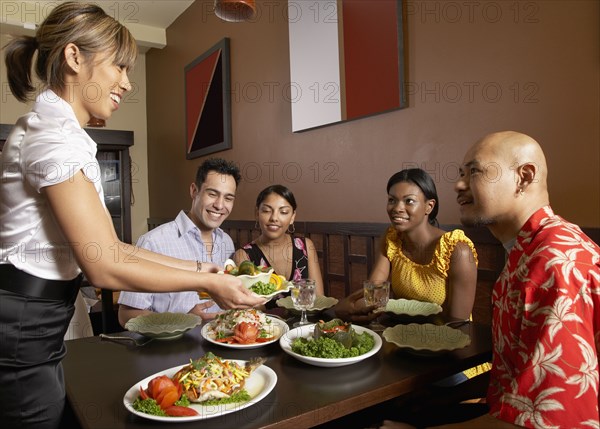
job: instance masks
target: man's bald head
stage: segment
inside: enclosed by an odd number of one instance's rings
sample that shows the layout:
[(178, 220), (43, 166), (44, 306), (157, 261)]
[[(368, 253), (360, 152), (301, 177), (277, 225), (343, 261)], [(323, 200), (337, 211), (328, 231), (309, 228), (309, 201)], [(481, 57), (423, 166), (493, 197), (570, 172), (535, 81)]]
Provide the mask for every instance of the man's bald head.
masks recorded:
[(505, 237), (517, 231), (533, 212), (549, 203), (547, 188), (547, 166), (545, 157), (539, 144), (531, 137), (521, 133), (512, 131), (504, 131), (490, 134), (477, 142), (467, 151), (461, 171), (461, 178), (457, 184), (458, 201), (461, 206), (461, 221), (466, 224), (489, 225), (497, 237)]
[(500, 159), (504, 159), (510, 166), (519, 166), (528, 163), (534, 164), (537, 168), (536, 176), (537, 182), (544, 185), (544, 189), (546, 188), (547, 174), (547, 165), (545, 157), (541, 147), (538, 142), (531, 137), (525, 134), (513, 131), (503, 131), (490, 134), (486, 136), (474, 145), (473, 149), (488, 150), (495, 154)]

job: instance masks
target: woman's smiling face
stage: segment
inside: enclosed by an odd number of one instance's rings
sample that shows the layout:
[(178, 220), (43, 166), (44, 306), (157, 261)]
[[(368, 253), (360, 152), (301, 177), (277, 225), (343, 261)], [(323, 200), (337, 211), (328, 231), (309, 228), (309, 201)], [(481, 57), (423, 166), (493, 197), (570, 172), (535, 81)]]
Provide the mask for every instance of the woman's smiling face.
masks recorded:
[(75, 113), (80, 123), (85, 124), (93, 117), (106, 120), (118, 109), (125, 93), (131, 89), (131, 84), (128, 77), (128, 70), (125, 66), (113, 63), (112, 56), (105, 54), (98, 54), (90, 57), (79, 56), (79, 64), (74, 67), (77, 75), (77, 80), (71, 84), (72, 88), (67, 87), (63, 97), (72, 104)]
[(426, 200), (423, 191), (415, 184), (411, 182), (399, 182), (390, 187), (388, 194), (387, 211), (393, 227), (398, 231), (406, 231), (410, 230), (424, 222), (428, 223), (428, 215), (435, 204), (435, 200)]

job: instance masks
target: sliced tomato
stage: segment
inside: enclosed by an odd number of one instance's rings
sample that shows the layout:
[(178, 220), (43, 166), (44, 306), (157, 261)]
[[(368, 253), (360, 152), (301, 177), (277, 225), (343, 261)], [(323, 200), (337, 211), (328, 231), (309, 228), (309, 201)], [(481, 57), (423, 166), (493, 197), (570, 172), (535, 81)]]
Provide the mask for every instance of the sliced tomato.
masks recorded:
[(348, 329), (349, 328), (345, 325), (339, 325), (335, 326), (330, 329), (322, 330), (322, 332), (327, 333), (334, 333), (340, 331), (347, 331)]
[(164, 410), (169, 407), (174, 405), (174, 404), (179, 398), (176, 386), (172, 386), (165, 389), (161, 393), (157, 401), (160, 407)]
[(152, 398), (154, 398), (153, 391), (154, 391), (153, 388), (155, 383), (158, 379), (160, 377), (156, 377), (156, 378), (151, 379), (146, 390), (147, 395)]
[(171, 406), (164, 409), (164, 410), (167, 415), (175, 417), (191, 416), (195, 416), (200, 414), (194, 409), (188, 407), (178, 406)]
[(159, 405), (163, 399), (165, 395), (166, 394), (171, 391), (176, 391), (176, 387), (173, 385), (169, 386), (167, 386), (161, 390), (158, 394), (158, 396), (154, 398)]
[(183, 387), (182, 383), (174, 381), (175, 384), (177, 388), (178, 397), (181, 398), (181, 397), (183, 393)]
[(149, 397), (145, 390), (140, 386), (140, 396), (142, 400), (148, 399)]
[(175, 388), (175, 385), (172, 380), (168, 377), (163, 375), (156, 378), (152, 380), (149, 386), (152, 398), (156, 400), (159, 404), (161, 402), (157, 399), (163, 390), (169, 387)]

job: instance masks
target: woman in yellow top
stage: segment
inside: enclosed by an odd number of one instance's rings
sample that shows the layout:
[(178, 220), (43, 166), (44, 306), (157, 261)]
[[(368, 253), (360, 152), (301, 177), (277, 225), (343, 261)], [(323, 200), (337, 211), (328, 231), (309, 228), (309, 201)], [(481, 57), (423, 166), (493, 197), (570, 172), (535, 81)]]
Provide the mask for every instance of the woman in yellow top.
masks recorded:
[(375, 281), (382, 281), (390, 279), (394, 297), (437, 303), (442, 306), (444, 319), (449, 320), (470, 319), (475, 296), (477, 273), (477, 254), (472, 242), (461, 229), (447, 232), (437, 227), (438, 197), (435, 185), (431, 177), (423, 169), (407, 169), (394, 174), (389, 180), (387, 186), (387, 210), (391, 225), (384, 235), (381, 251), (376, 257), (375, 264), (369, 279)]
[[(438, 197), (435, 185), (428, 173), (421, 169), (405, 169), (393, 175), (389, 180), (387, 186), (387, 210), (391, 225), (384, 235), (381, 250), (376, 256), (375, 264), (369, 279), (376, 282), (390, 280), (393, 297), (437, 303), (443, 307), (442, 316), (445, 321), (470, 319), (475, 297), (477, 274), (477, 253), (471, 240), (459, 229), (447, 232), (437, 227)], [(337, 317), (358, 322), (372, 319), (375, 315), (364, 305), (362, 289), (352, 294), (336, 306), (335, 310)], [(455, 384), (467, 378), (471, 378), (488, 370), (490, 366), (486, 364), (464, 371), (464, 376), (448, 378), (443, 384)]]

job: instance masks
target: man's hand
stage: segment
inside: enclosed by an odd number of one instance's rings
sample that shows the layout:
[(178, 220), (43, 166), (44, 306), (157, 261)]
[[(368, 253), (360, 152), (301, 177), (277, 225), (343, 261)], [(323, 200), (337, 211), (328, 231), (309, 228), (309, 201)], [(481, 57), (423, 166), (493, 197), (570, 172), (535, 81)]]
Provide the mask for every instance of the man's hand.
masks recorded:
[(197, 315), (202, 318), (203, 321), (208, 321), (214, 319), (220, 312), (209, 312), (205, 310), (207, 310), (215, 305), (214, 301), (208, 300), (195, 305), (188, 313)]

